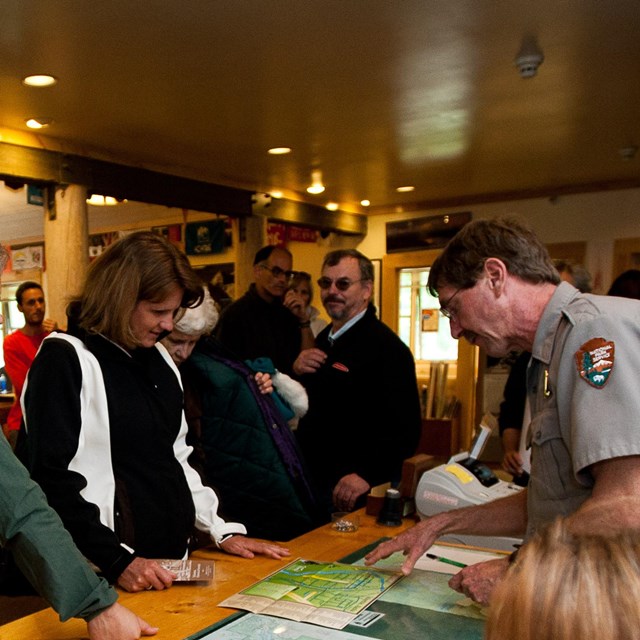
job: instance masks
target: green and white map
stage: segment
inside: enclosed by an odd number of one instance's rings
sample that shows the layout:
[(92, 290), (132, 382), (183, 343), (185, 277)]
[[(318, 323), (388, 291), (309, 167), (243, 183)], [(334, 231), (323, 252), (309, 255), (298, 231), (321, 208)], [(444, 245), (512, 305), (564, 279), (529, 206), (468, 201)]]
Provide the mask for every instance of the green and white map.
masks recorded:
[(326, 563), (297, 559), (285, 567), (257, 583), (220, 603), (220, 606), (230, 607), (306, 622), (337, 629), (341, 629), (354, 619), (356, 615), (384, 593), (387, 589), (401, 578), (402, 574), (396, 571), (337, 563)]

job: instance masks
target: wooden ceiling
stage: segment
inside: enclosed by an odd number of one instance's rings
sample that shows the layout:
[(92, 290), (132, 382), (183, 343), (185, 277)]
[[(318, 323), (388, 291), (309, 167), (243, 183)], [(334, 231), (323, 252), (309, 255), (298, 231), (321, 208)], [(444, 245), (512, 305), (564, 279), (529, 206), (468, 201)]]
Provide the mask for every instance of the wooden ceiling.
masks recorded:
[[(634, 0), (285, 0), (3, 0), (0, 24), (0, 140), (64, 151), (262, 192), (281, 190), (287, 196), (322, 205), (331, 200), (345, 210), (374, 213), (559, 193), (640, 186), (640, 157), (624, 160), (620, 150), (640, 145), (640, 1)], [(524, 40), (533, 37), (545, 56), (536, 78), (522, 79), (513, 62)], [(48, 89), (25, 88), (21, 78), (34, 72), (56, 75), (58, 84)], [(326, 191), (317, 197), (305, 193), (314, 169), (321, 169)], [(26, 117), (52, 118), (52, 124), (35, 136), (26, 133)], [(291, 146), (289, 156), (270, 156), (268, 147)], [(397, 193), (396, 187), (414, 185), (411, 193)], [(360, 208), (361, 199), (371, 200), (369, 209)]]

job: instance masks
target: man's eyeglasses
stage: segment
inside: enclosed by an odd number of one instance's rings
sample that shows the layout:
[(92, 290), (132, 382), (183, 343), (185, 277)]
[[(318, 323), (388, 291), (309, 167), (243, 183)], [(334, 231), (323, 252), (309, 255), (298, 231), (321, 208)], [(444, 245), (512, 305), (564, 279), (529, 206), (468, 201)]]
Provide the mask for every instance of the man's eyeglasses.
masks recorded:
[(257, 265), (267, 270), (271, 273), (274, 278), (279, 278), (283, 276), (288, 280), (292, 279), (293, 277), (297, 275), (297, 271), (288, 270), (284, 270), (277, 266), (271, 267), (265, 264), (261, 264)]
[(456, 312), (450, 309), (450, 305), (453, 300), (456, 296), (462, 289), (460, 286), (445, 302), (441, 302), (440, 307), (440, 312), (446, 317), (450, 319), (456, 317)]
[(322, 277), (317, 280), (318, 287), (323, 290), (328, 290), (334, 283), (337, 290), (344, 292), (349, 289), (353, 285), (364, 280), (361, 279), (357, 280), (351, 280), (346, 277), (341, 277), (334, 280), (330, 278), (326, 277)]

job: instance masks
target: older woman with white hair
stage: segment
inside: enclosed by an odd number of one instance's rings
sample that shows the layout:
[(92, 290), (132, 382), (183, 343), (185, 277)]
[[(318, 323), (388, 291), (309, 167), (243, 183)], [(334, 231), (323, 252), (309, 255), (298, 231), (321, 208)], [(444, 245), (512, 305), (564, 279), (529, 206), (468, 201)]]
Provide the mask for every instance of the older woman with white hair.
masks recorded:
[(175, 323), (172, 332), (162, 339), (162, 344), (166, 347), (177, 366), (181, 365), (191, 354), (195, 345), (202, 336), (210, 334), (219, 319), (219, 314), (214, 300), (205, 287), (204, 299), (200, 305), (183, 313)]
[(288, 540), (313, 528), (319, 523), (314, 493), (307, 478), (304, 464), (287, 421), (303, 415), (309, 407), (305, 389), (290, 377), (275, 370), (271, 361), (264, 357), (252, 362), (240, 362), (210, 335), (218, 319), (218, 313), (214, 302), (206, 292), (204, 300), (200, 306), (186, 310), (173, 329), (162, 341), (180, 370), (185, 390), (185, 411), (189, 427), (188, 442), (195, 448), (189, 462), (200, 471), (204, 482), (214, 487), (221, 501), (221, 511), (230, 518), (239, 513), (250, 535), (273, 540)]

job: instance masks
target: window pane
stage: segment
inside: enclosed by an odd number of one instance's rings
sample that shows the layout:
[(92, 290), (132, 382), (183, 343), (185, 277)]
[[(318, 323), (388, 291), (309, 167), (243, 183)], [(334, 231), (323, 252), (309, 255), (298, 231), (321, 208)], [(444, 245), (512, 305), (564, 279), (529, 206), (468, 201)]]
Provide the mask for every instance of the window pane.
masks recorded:
[(400, 273), (400, 283), (410, 282), (411, 286), (402, 286), (399, 291), (399, 333), (401, 337), (410, 347), (416, 360), (441, 361), (456, 361), (458, 356), (458, 341), (451, 338), (449, 320), (439, 312), (439, 303), (438, 298), (430, 295), (425, 287), (428, 279), (429, 268), (422, 269), (403, 269)]
[(411, 303), (412, 291), (411, 287), (401, 287), (399, 293), (399, 313), (400, 317), (411, 316)]
[(408, 316), (404, 318), (400, 318), (398, 327), (399, 331), (399, 336), (404, 343), (411, 348), (410, 339), (410, 335), (411, 333), (410, 328), (410, 324), (411, 320)]

